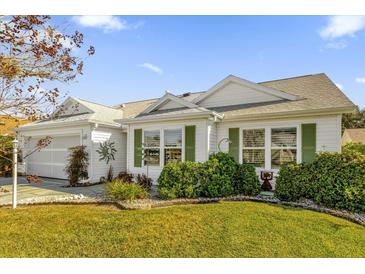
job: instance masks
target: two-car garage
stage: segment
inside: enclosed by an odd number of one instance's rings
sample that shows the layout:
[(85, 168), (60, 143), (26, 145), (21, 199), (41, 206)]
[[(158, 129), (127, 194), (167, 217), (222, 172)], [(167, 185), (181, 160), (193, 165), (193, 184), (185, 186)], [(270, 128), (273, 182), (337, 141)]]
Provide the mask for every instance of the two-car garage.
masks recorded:
[[(74, 135), (69, 135), (61, 136), (57, 135), (53, 136), (49, 136), (52, 138), (50, 144), (46, 147), (40, 150), (33, 153), (25, 159), (26, 165), (26, 174), (35, 174), (39, 176), (63, 179), (65, 179), (68, 177), (64, 171), (66, 161), (69, 152), (68, 149), (69, 148), (80, 144), (80, 137), (79, 133)], [(31, 151), (33, 151), (37, 144), (37, 143), (42, 137), (37, 138), (33, 137), (25, 144), (25, 155)]]

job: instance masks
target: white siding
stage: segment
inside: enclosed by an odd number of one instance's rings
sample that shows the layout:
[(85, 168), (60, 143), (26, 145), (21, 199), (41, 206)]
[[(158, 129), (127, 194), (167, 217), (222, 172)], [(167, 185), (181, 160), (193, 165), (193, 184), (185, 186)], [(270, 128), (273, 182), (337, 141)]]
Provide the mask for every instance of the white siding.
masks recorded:
[[(329, 116), (320, 116), (316, 117), (285, 119), (277, 120), (257, 121), (227, 122), (217, 123), (217, 139), (218, 143), (222, 138), (228, 138), (228, 129), (234, 127), (248, 127), (252, 128), (275, 127), (283, 127), (298, 126), (303, 123), (317, 123), (317, 139), (316, 146), (317, 152), (326, 151), (337, 152), (341, 150), (341, 115), (333, 115)], [(228, 151), (228, 143), (222, 143), (221, 147), (223, 151)], [(300, 132), (298, 132), (298, 136), (300, 136)]]
[[(126, 170), (126, 137), (127, 139), (126, 133), (122, 133), (122, 129), (113, 129), (100, 127), (93, 130), (91, 134), (91, 142), (92, 150), (90, 162), (90, 165), (92, 168), (90, 175), (93, 181), (99, 181), (100, 177), (106, 176), (110, 165), (114, 166), (113, 167), (114, 177), (120, 172)], [(108, 140), (115, 143), (115, 147), (117, 151), (115, 155), (115, 160), (110, 161), (108, 165), (104, 160), (99, 160), (99, 154), (95, 151), (99, 149), (100, 143), (104, 142)]]
[[(303, 123), (316, 123), (316, 151), (319, 152), (323, 151), (338, 152), (341, 150), (341, 115), (333, 115), (329, 116), (322, 116), (303, 118), (296, 118), (290, 119), (250, 121), (224, 122), (217, 124), (217, 143), (224, 138), (228, 138), (228, 132), (229, 128), (240, 127), (240, 161), (242, 161), (242, 128), (265, 128), (265, 142), (269, 147), (271, 142), (269, 134), (270, 134), (270, 128), (275, 127), (297, 127), (297, 156), (298, 162), (301, 162), (301, 129), (300, 125)], [(266, 162), (265, 167), (270, 166), (271, 158), (269, 153), (265, 153)], [(221, 145), (222, 151), (228, 152), (228, 143), (224, 141)], [(257, 169), (258, 174), (261, 169)], [(273, 171), (277, 173), (277, 170)]]
[(160, 110), (164, 110), (173, 109), (185, 107), (185, 106), (182, 105), (174, 101), (170, 100), (158, 108)]
[(90, 110), (88, 109), (84, 106), (80, 104), (75, 103), (77, 102), (71, 101), (73, 102), (68, 105), (60, 114), (61, 116), (64, 115), (69, 115), (83, 113), (90, 113)]
[(263, 102), (276, 101), (281, 99), (277, 97), (239, 84), (235, 83), (229, 83), (206, 98), (198, 104), (204, 107), (210, 107), (223, 106), (234, 105)]
[[(183, 121), (165, 122), (149, 123), (137, 124), (129, 126), (128, 133), (128, 157), (127, 168), (130, 173), (136, 174), (147, 173), (147, 168), (145, 167), (138, 168), (134, 167), (134, 129), (138, 129), (141, 128), (142, 130), (151, 129), (157, 129), (162, 130), (166, 128), (179, 128), (179, 127), (183, 129), (183, 141), (182, 156), (184, 161), (184, 146), (185, 148), (184, 140), (185, 136), (184, 130), (186, 125), (196, 125), (196, 131), (195, 160), (202, 162), (207, 160), (208, 153), (207, 132), (207, 125), (206, 120), (185, 120)], [(150, 166), (148, 172), (149, 177), (153, 179), (155, 184), (159, 175), (163, 168), (163, 162), (161, 161), (160, 166), (156, 167)], [(161, 142), (162, 144), (162, 137)]]
[[(338, 152), (341, 151), (341, 115), (333, 115), (329, 116), (321, 116), (304, 118), (273, 120), (248, 121), (244, 122), (225, 122), (217, 124), (217, 143), (224, 138), (228, 138), (228, 129), (233, 127), (246, 128), (266, 128), (265, 140), (266, 144), (270, 144), (271, 141), (269, 136), (271, 127), (297, 127), (298, 131), (297, 146), (298, 147), (297, 154), (298, 162), (301, 162), (301, 130), (300, 125), (304, 123), (316, 123), (317, 125), (316, 148), (317, 152), (324, 151)], [(265, 157), (266, 159), (266, 167), (270, 165), (271, 162), (270, 155), (266, 149)], [(222, 151), (228, 152), (228, 144), (224, 141), (221, 146)], [(242, 147), (242, 133), (240, 129), (240, 148)], [(257, 174), (259, 175), (261, 169), (257, 168)], [(240, 150), (240, 161), (242, 161), (241, 150)], [(273, 186), (275, 189), (275, 180), (273, 180)], [(278, 170), (273, 170), (275, 174)]]

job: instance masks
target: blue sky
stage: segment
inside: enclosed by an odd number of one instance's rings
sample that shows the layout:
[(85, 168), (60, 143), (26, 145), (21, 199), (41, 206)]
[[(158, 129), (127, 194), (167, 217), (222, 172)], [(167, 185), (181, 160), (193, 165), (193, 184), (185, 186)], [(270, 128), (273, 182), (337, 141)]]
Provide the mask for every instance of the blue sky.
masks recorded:
[(228, 75), (232, 74), (256, 82), (309, 74), (324, 72), (337, 84), (342, 87), (345, 93), (355, 104), (365, 107), (365, 17), (309, 16), (124, 16), (84, 17), (60, 16), (52, 18), (58, 24), (68, 24), (69, 31), (76, 29), (84, 33), (86, 44), (93, 44), (96, 49), (96, 54), (86, 60), (84, 75), (78, 78), (78, 82), (63, 87), (63, 91), (68, 91), (70, 95), (110, 105), (136, 100), (161, 97), (167, 89), (175, 94), (190, 91), (199, 91), (206, 90)]

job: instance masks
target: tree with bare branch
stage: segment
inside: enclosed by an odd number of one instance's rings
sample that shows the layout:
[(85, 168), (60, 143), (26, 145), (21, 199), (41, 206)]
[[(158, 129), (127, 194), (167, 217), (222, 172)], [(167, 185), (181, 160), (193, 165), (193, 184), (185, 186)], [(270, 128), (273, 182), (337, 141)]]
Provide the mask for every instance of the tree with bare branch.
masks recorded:
[(94, 54), (95, 50), (93, 46), (90, 46), (87, 51), (87, 55), (83, 57), (78, 56), (74, 53), (83, 46), (83, 34), (78, 31), (76, 31), (71, 34), (65, 34), (59, 31), (52, 23), (50, 16), (1, 16), (0, 22), (0, 114), (15, 115), (35, 120), (49, 117), (50, 113), (57, 107), (62, 96), (61, 92), (57, 86), (49, 88), (51, 84), (68, 83), (74, 81), (79, 74), (82, 74), (85, 57)]
[[(64, 96), (57, 86), (61, 84), (73, 82), (78, 75), (82, 74), (85, 58), (94, 54), (95, 50), (93, 46), (89, 46), (82, 57), (80, 53), (84, 43), (83, 34), (76, 30), (70, 34), (66, 34), (53, 24), (50, 16), (0, 16), (0, 115), (15, 116), (35, 120), (49, 118), (51, 113), (59, 106), (60, 102)], [(38, 141), (36, 145), (25, 157), (38, 151), (50, 144), (50, 136)], [(0, 146), (0, 158), (10, 161), (9, 156), (9, 151), (2, 150)], [(57, 112), (62, 113), (62, 110)]]

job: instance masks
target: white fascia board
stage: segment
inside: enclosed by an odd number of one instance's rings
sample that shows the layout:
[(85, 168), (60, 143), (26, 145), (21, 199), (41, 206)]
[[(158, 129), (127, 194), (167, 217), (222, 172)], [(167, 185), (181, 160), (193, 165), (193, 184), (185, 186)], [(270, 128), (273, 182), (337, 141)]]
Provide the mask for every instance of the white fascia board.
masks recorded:
[(191, 119), (200, 118), (208, 118), (211, 116), (215, 116), (221, 119), (222, 115), (215, 113), (211, 111), (204, 111), (206, 112), (194, 113), (184, 114), (172, 115), (164, 117), (148, 117), (148, 116), (137, 118), (131, 118), (119, 120), (119, 121), (122, 125), (129, 124), (137, 123), (150, 122), (157, 122), (162, 121), (177, 120), (189, 118)]
[(59, 128), (71, 126), (75, 126), (93, 124), (98, 124), (106, 127), (119, 128), (122, 126), (118, 123), (109, 123), (92, 119), (84, 119), (86, 120), (81, 120), (69, 122), (66, 121), (58, 122), (50, 124), (36, 124), (32, 125), (30, 124), (20, 127), (19, 127), (15, 130), (16, 132), (29, 131), (37, 129), (54, 128)]
[(246, 121), (255, 120), (263, 120), (280, 118), (295, 117), (304, 117), (316, 115), (333, 115), (346, 113), (350, 113), (356, 108), (352, 107), (342, 107), (340, 108), (329, 108), (318, 110), (309, 110), (293, 111), (289, 111), (277, 113), (261, 114), (250, 114), (240, 115), (235, 117), (224, 119), (224, 121), (231, 121), (242, 120)]
[(297, 100), (301, 98), (302, 97), (297, 96), (287, 93), (255, 83), (238, 77), (233, 75), (230, 75), (220, 81), (212, 87), (206, 92), (194, 99), (193, 102), (197, 104), (213, 94), (221, 88), (231, 82), (246, 86), (259, 91), (262, 92), (269, 94), (282, 99), (293, 100)]

